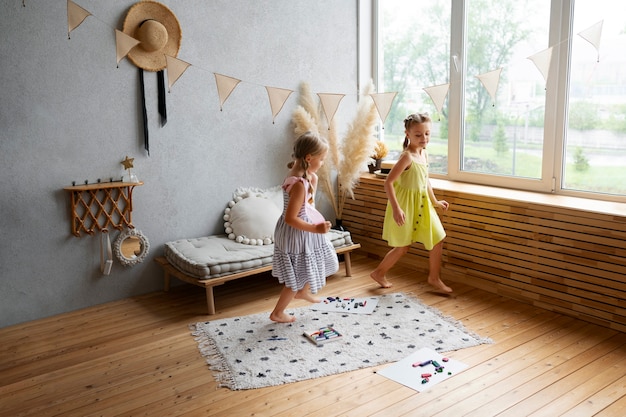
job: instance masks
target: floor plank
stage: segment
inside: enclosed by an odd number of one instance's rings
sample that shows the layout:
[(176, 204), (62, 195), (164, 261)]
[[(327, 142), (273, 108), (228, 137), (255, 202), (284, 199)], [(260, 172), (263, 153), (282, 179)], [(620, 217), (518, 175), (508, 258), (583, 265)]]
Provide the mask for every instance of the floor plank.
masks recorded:
[[(321, 295), (373, 296), (393, 292), (405, 292), (418, 297), (422, 302), (463, 323), (467, 330), (492, 339), (494, 343), (451, 352), (447, 355), (469, 365), (467, 369), (420, 394), (375, 373), (389, 364), (301, 382), (253, 390), (234, 391), (218, 387), (190, 332), (189, 325), (196, 322), (271, 311), (282, 287), (268, 273), (231, 282), (215, 287), (217, 315), (206, 317), (204, 291), (190, 285), (175, 285), (169, 293), (157, 292), (0, 329), (0, 416), (284, 416), (438, 416), (461, 415), (486, 417), (512, 415), (623, 416), (626, 410), (626, 334), (516, 301), (472, 287), (471, 283), (451, 283), (456, 291), (451, 295), (443, 295), (431, 290), (426, 281), (427, 271), (399, 266), (389, 273), (392, 289), (380, 289), (368, 276), (379, 261), (357, 253), (353, 254), (353, 277), (345, 277), (340, 273), (329, 279)], [(306, 306), (306, 302), (297, 300), (290, 307)]]

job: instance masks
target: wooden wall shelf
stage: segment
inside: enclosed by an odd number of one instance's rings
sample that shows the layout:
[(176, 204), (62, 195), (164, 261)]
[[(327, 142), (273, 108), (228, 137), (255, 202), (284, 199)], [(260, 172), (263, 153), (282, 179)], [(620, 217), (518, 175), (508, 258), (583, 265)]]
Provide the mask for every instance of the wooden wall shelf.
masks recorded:
[(107, 182), (94, 184), (70, 186), (63, 189), (70, 192), (71, 202), (71, 233), (80, 238), (82, 232), (92, 235), (97, 231), (101, 231), (110, 227), (120, 230), (126, 227), (132, 227), (132, 192), (135, 186), (143, 185), (143, 182), (134, 183), (122, 182)]

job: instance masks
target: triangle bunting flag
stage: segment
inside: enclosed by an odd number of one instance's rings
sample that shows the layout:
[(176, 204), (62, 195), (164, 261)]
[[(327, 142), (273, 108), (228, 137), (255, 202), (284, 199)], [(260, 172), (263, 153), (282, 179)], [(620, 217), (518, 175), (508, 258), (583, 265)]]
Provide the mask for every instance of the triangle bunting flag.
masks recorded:
[(265, 86), (268, 94), (269, 99), (272, 112), (272, 123), (274, 123), (275, 118), (282, 109), (286, 101), (290, 95), (293, 91), (292, 90)]
[(588, 28), (578, 33), (579, 36), (586, 40), (590, 43), (596, 48), (598, 55), (598, 63), (599, 61), (599, 52), (601, 36), (603, 24), (603, 19), (595, 24)]
[(224, 103), (241, 80), (231, 77), (215, 73), (214, 73), (216, 81), (220, 103), (220, 111), (222, 111), (222, 107)]
[(553, 47), (550, 47), (533, 55), (527, 58), (533, 61), (536, 66), (539, 70), (543, 76), (545, 81), (547, 82), (552, 56), (553, 51)]
[(374, 93), (370, 94), (373, 100), (382, 122), (383, 126), (389, 113), (394, 100), (398, 92), (387, 92), (383, 93)]
[(329, 126), (330, 126), (336, 112), (338, 108), (340, 101), (344, 98), (345, 94), (323, 93), (318, 93), (322, 106), (324, 112), (326, 116)]
[(476, 76), (481, 82), (490, 95), (494, 103), (493, 105), (495, 106), (496, 95), (500, 79), (500, 75), (503, 68), (498, 68), (498, 69), (485, 73)]
[(119, 68), (119, 63), (129, 52), (135, 46), (141, 42), (137, 40), (117, 29), (115, 29), (116, 45), (116, 57), (118, 66)]
[(88, 11), (79, 6), (75, 3), (70, 0), (67, 0), (68, 29), (68, 39), (70, 39), (70, 32), (79, 26), (84, 20), (84, 19), (92, 14)]
[(168, 80), (168, 91), (170, 91), (173, 85), (191, 64), (177, 58), (165, 55)]
[(429, 95), (435, 106), (439, 114), (441, 114), (444, 103), (448, 93), (450, 84), (446, 83), (447, 84), (443, 84), (424, 88), (422, 89)]

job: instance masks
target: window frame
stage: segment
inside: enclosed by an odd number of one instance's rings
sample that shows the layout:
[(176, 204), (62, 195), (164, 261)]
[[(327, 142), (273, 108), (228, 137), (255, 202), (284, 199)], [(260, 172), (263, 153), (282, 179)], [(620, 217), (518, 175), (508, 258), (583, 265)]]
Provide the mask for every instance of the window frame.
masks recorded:
[[(565, 164), (569, 84), (570, 80), (570, 53), (574, 19), (574, 0), (550, 0), (550, 23), (547, 47), (551, 45), (559, 45), (552, 57), (546, 84), (546, 89), (541, 178), (535, 179), (470, 172), (461, 170), (464, 129), (464, 102), (465, 80), (469, 75), (465, 74), (465, 45), (467, 37), (466, 17), (467, 9), (465, 0), (451, 0), (451, 29), (449, 75), (450, 89), (448, 93), (448, 159), (447, 174), (431, 173), (431, 177), (476, 184), (579, 197), (595, 200), (626, 202), (626, 195), (616, 195), (566, 189), (562, 187)], [(367, 18), (371, 24), (371, 32), (359, 30), (359, 48), (372, 47), (369, 55), (372, 59), (371, 68), (359, 65), (359, 83), (369, 75), (378, 85), (383, 73), (379, 60), (380, 37), (378, 27), (378, 11), (381, 0), (367, 0), (359, 3), (359, 9), (369, 8), (371, 12), (365, 14), (359, 10), (359, 26), (363, 29), (363, 23)], [(369, 37), (370, 43), (362, 37)]]

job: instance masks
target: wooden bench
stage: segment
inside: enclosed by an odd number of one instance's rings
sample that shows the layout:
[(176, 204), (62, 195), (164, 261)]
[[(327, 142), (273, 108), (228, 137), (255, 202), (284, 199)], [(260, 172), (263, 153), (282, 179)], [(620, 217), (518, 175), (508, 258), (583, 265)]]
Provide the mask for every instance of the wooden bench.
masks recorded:
[[(236, 279), (269, 271), (273, 268), (271, 264), (219, 277), (208, 279), (198, 279), (184, 273), (171, 265), (164, 256), (159, 256), (154, 259), (156, 263), (160, 265), (164, 272), (164, 291), (169, 291), (171, 278), (172, 276), (184, 282), (201, 287), (205, 288), (208, 310), (208, 314), (212, 315), (216, 313), (215, 306), (213, 288), (214, 287)], [(352, 244), (341, 246), (335, 248), (337, 254), (343, 254), (346, 274), (347, 278), (351, 276), (351, 262), (350, 255), (352, 251), (361, 247), (357, 242)]]

